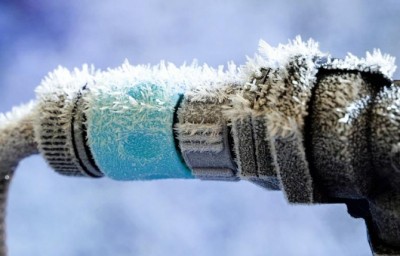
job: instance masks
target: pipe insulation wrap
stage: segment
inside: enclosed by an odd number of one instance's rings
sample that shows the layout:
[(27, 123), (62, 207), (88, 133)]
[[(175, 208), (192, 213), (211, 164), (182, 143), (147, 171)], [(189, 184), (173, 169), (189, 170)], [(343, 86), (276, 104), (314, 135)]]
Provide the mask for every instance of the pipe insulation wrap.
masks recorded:
[(95, 96), (90, 101), (87, 112), (88, 142), (97, 164), (105, 175), (115, 180), (146, 180), (176, 178), (193, 178), (192, 174), (181, 159), (175, 145), (173, 130), (174, 111), (180, 97), (178, 93), (169, 90), (167, 86), (149, 81), (143, 81), (130, 84), (119, 88), (114, 84), (109, 84), (104, 91), (97, 88), (92, 92)]

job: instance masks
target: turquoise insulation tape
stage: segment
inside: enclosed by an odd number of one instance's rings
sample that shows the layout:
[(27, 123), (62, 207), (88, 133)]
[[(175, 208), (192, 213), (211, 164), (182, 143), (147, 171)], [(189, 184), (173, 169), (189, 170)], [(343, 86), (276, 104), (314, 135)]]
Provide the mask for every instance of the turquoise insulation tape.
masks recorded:
[(148, 82), (139, 82), (135, 85), (118, 88), (112, 93), (99, 94), (90, 101), (87, 116), (88, 142), (98, 167), (106, 176), (116, 180), (150, 180), (176, 178), (182, 179), (195, 178), (182, 159), (175, 144), (173, 125), (175, 109), (181, 94), (170, 92), (167, 87)]

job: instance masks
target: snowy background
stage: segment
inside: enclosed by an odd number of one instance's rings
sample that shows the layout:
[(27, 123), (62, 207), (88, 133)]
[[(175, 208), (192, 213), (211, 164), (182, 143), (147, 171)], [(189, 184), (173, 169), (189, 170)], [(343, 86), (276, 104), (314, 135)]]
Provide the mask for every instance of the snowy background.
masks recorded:
[[(297, 255), (370, 255), (363, 221), (350, 218), (344, 205), (291, 206), (286, 203), (281, 192), (268, 192), (247, 182), (231, 183), (188, 181), (118, 182), (107, 179), (95, 180), (63, 177), (54, 173), (39, 156), (35, 156), (22, 161), (12, 185), (8, 211), (8, 245), (11, 256), (30, 255), (78, 256), (83, 255), (144, 255), (148, 256), (171, 255), (228, 255), (232, 256)], [(365, 51), (379, 48), (386, 53), (400, 57), (400, 4), (396, 1), (343, 0), (339, 1), (289, 1), (236, 0), (232, 1), (206, 0), (199, 1), (157, 0), (146, 1), (118, 0), (89, 1), (85, 0), (55, 1), (51, 0), (0, 0), (0, 112), (7, 111), (13, 106), (34, 98), (34, 89), (45, 75), (59, 65), (70, 68), (91, 62), (100, 68), (115, 67), (128, 58), (132, 64), (157, 63), (163, 59), (179, 64), (194, 59), (216, 66), (232, 60), (239, 64), (245, 63), (245, 55), (253, 56), (261, 38), (273, 45), (286, 42), (299, 34), (305, 39), (311, 37), (320, 42), (321, 50), (330, 52), (337, 57), (342, 57), (349, 51), (357, 55), (364, 55)]]

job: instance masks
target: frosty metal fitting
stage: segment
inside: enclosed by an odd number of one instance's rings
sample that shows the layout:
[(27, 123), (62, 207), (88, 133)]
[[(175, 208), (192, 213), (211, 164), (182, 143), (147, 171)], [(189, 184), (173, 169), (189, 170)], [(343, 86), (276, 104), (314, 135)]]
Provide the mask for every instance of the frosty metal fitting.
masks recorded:
[(82, 96), (86, 91), (85, 89), (93, 82), (92, 73), (95, 71), (86, 66), (81, 70), (75, 70), (75, 74), (63, 68), (60, 68), (43, 81), (41, 86), (37, 90), (39, 98), (37, 106), (35, 122), (35, 138), (38, 143), (38, 148), (49, 164), (53, 169), (61, 174), (71, 176), (82, 176), (99, 177), (103, 176), (92, 159), (91, 153), (86, 143), (86, 131), (85, 122), (86, 116), (83, 111)]

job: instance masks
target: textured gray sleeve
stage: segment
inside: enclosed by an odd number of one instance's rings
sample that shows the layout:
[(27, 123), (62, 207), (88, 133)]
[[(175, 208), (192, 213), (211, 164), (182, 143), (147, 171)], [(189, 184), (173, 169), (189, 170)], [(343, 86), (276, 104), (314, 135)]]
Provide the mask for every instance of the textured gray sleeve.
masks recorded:
[(309, 159), (312, 163), (314, 179), (321, 189), (323, 196), (322, 202), (337, 203), (344, 199), (351, 200), (365, 201), (361, 216), (365, 219), (368, 230), (370, 243), (375, 255), (400, 255), (400, 219), (398, 215), (400, 210), (399, 189), (400, 179), (396, 165), (398, 160), (397, 147), (400, 138), (399, 121), (399, 88), (397, 83), (392, 83), (382, 74), (357, 69), (347, 70), (342, 68), (330, 69), (321, 71), (311, 107), (309, 133)]
[(24, 158), (38, 153), (37, 146), (34, 140), (34, 134), (32, 121), (33, 117), (33, 112), (34, 104), (28, 104), (28, 105), (13, 109), (13, 111), (5, 115), (0, 115), (0, 255), (6, 255), (7, 253), (5, 231), (6, 231), (5, 220), (6, 209), (9, 186), (15, 170), (19, 162)]
[(225, 120), (223, 119), (221, 111), (221, 104), (214, 100), (209, 100), (200, 102), (189, 98), (186, 98), (178, 109), (178, 122), (176, 126), (177, 137), (179, 142), (179, 147), (186, 163), (191, 169), (194, 176), (200, 179), (205, 180), (238, 181), (237, 173), (237, 169), (231, 153), (231, 147), (229, 139), (229, 131)]

